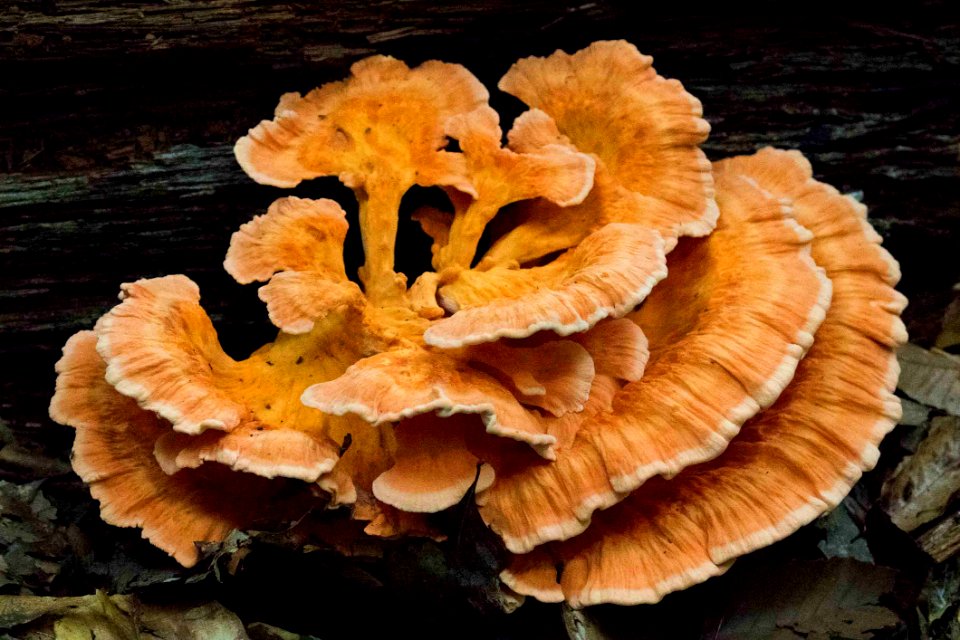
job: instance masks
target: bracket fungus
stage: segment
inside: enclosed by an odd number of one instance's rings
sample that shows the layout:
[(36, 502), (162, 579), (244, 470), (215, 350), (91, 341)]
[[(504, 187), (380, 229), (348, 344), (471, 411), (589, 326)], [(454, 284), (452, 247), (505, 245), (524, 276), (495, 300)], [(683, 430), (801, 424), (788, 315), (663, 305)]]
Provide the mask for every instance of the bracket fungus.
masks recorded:
[[(817, 180), (800, 152), (771, 149), (711, 164), (699, 147), (709, 132), (698, 100), (654, 71), (651, 59), (621, 40), (517, 62), (498, 85), (528, 105), (504, 137), (485, 88), (460, 65), (431, 61), (413, 69), (387, 56), (358, 61), (348, 79), (282, 98), (273, 120), (260, 123), (235, 145), (239, 164), (256, 181), (285, 188), (318, 176), (335, 175), (356, 193), (366, 263), (350, 275), (342, 259), (349, 218), (335, 201), (283, 197), (233, 234), (224, 268), (242, 284), (256, 282), (279, 337), (240, 362), (225, 354), (191, 280), (178, 275), (124, 284), (120, 304), (65, 345), (50, 416), (77, 429), (73, 468), (91, 487), (106, 522), (142, 528), (144, 536), (186, 566), (197, 562), (195, 542), (222, 540), (231, 529), (295, 520), (308, 510), (346, 509), (370, 536), (439, 535), (430, 516), (469, 498), (512, 555), (501, 577), (517, 593), (574, 605), (647, 603), (722, 572), (736, 557), (781, 538), (837, 505), (860, 475), (876, 463), (879, 442), (898, 420), (896, 348), (906, 340), (898, 268), (869, 224), (863, 206)], [(440, 187), (449, 197), (449, 209), (421, 208), (414, 215), (432, 241), (432, 268), (410, 285), (393, 264), (401, 197), (414, 185)]]

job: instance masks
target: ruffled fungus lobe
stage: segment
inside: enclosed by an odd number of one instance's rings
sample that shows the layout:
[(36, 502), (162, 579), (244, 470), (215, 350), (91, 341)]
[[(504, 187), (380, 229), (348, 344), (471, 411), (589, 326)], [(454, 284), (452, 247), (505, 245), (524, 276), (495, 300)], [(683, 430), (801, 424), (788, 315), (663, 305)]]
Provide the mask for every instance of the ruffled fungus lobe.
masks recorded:
[(257, 281), (270, 281), (259, 292), (260, 298), (266, 303), (271, 321), (287, 333), (299, 334), (312, 331), (316, 321), (325, 318), (329, 313), (342, 312), (345, 308), (360, 309), (364, 304), (361, 289), (348, 279), (343, 266), (343, 246), (348, 226), (343, 210), (336, 202), (329, 200), (311, 200), (289, 197), (275, 201), (266, 213), (245, 224), (233, 235), (224, 265), (225, 269), (242, 285)]
[(489, 92), (462, 66), (432, 61), (413, 69), (390, 57), (375, 56), (352, 65), (350, 79), (325, 85), (305, 95), (287, 94), (282, 97), (272, 121), (264, 121), (236, 143), (236, 157), (245, 171), (260, 183), (291, 188), (303, 180), (333, 174), (356, 192), (360, 205), (360, 220), (366, 264), (360, 271), (369, 297), (374, 303), (396, 301), (403, 283), (392, 270), (400, 199), (411, 186), (449, 185), (471, 194), (476, 193), (466, 175), (466, 167), (462, 155), (442, 150), (446, 143), (444, 124), (451, 116), (468, 113), (485, 104)]
[(563, 145), (548, 144), (517, 153), (501, 146), (502, 133), (498, 123), (499, 117), (490, 107), (483, 107), (468, 114), (451, 118), (447, 121), (446, 132), (458, 140), (467, 160), (468, 174), (476, 194), (475, 199), (461, 211), (455, 212), (446, 241), (440, 249), (435, 266), (439, 270), (468, 268), (485, 227), (501, 208), (514, 202), (541, 197), (561, 207), (580, 204), (592, 188), (595, 162), (592, 157)]
[[(901, 407), (893, 393), (898, 373), (894, 350), (907, 339), (899, 314), (906, 302), (892, 287), (900, 276), (896, 265), (866, 221), (863, 205), (812, 179), (809, 163), (798, 153), (766, 149), (755, 155), (721, 162), (716, 168), (721, 179), (746, 177), (776, 197), (790, 201), (798, 221), (813, 232), (812, 255), (826, 270), (834, 286), (833, 302), (807, 356), (800, 362), (794, 379), (773, 406), (749, 422), (718, 459), (691, 467), (675, 479), (651, 481), (617, 507), (597, 515), (588, 532), (566, 543), (518, 558), (503, 577), (513, 589), (547, 600), (567, 600), (576, 607), (608, 601), (629, 604), (657, 601), (665, 594), (722, 573), (731, 559), (782, 538), (838, 504), (863, 472), (876, 464), (879, 441), (898, 421)], [(562, 579), (556, 582), (556, 561), (564, 562)], [(639, 568), (625, 573), (623, 566)]]
[(245, 473), (233, 473), (218, 465), (184, 470), (168, 476), (154, 460), (154, 443), (169, 432), (170, 425), (109, 385), (105, 379), (106, 365), (96, 349), (97, 337), (93, 332), (83, 331), (70, 338), (57, 365), (57, 389), (49, 410), (55, 421), (77, 428), (72, 460), (75, 471), (90, 486), (93, 496), (100, 502), (102, 518), (113, 525), (142, 527), (144, 537), (186, 566), (195, 564), (199, 556), (193, 541), (219, 541), (235, 529), (247, 529), (260, 522), (276, 523), (297, 518), (315, 501), (307, 484), (268, 479)]
[[(499, 87), (556, 121), (556, 134), (538, 113), (518, 122), (510, 144), (521, 149), (539, 145), (560, 135), (576, 149), (593, 155), (598, 159), (596, 200), (633, 200), (630, 205), (620, 204), (620, 211), (633, 221), (661, 231), (671, 249), (679, 236), (704, 236), (712, 230), (717, 218), (710, 164), (698, 146), (706, 139), (711, 127), (702, 117), (701, 102), (686, 92), (678, 81), (664, 79), (653, 70), (651, 57), (640, 54), (634, 46), (624, 41), (598, 42), (572, 55), (559, 51), (546, 58), (529, 58), (518, 61), (499, 82)], [(584, 214), (605, 208), (596, 202), (587, 202), (584, 211), (566, 213), (547, 206), (526, 216), (546, 220), (559, 215), (561, 224), (550, 225), (558, 230)], [(602, 216), (589, 218), (604, 223)]]
[[(336, 548), (347, 548), (361, 536), (443, 535), (428, 516), (469, 498), (514, 556), (501, 578), (518, 593), (578, 605), (648, 602), (722, 572), (736, 556), (777, 540), (836, 504), (875, 460), (879, 441), (898, 419), (896, 347), (905, 341), (897, 266), (867, 222), (863, 206), (814, 180), (801, 154), (770, 149), (711, 165), (698, 147), (709, 131), (698, 100), (652, 70), (652, 60), (625, 42), (598, 42), (579, 52), (520, 60), (499, 85), (531, 107), (511, 125), (506, 144), (484, 88), (461, 66), (432, 61), (413, 69), (381, 55), (354, 64), (350, 79), (282, 98), (275, 115), (237, 142), (236, 157), (254, 180), (286, 188), (316, 176), (336, 175), (357, 193), (366, 262), (355, 285), (342, 262), (348, 217), (335, 201), (282, 198), (234, 233), (224, 266), (241, 284), (256, 282), (279, 337), (239, 362), (223, 352), (191, 280), (175, 275), (123, 285), (121, 303), (65, 347), (50, 416), (77, 429), (74, 464), (111, 523), (142, 527), (146, 537), (187, 566), (197, 560), (195, 540), (220, 540), (232, 529), (285, 521), (316, 508), (349, 508), (355, 523), (318, 519), (312, 533)], [(432, 240), (432, 267), (411, 285), (393, 267), (400, 198), (413, 185), (442, 187), (453, 211), (422, 207), (414, 216)]]

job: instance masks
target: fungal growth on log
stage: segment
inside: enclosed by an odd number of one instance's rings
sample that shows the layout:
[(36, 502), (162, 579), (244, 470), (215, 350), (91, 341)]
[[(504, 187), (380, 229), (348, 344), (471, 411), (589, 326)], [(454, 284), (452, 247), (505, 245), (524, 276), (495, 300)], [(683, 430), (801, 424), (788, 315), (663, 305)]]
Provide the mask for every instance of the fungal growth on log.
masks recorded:
[[(771, 149), (711, 163), (699, 148), (710, 132), (698, 101), (627, 42), (598, 42), (576, 53), (520, 60), (498, 84), (529, 107), (504, 134), (485, 88), (462, 66), (432, 61), (412, 69), (394, 58), (376, 56), (354, 64), (350, 78), (281, 98), (273, 120), (261, 122), (235, 145), (238, 162), (255, 181), (285, 188), (318, 176), (336, 176), (356, 193), (365, 261), (358, 274), (347, 273), (342, 254), (349, 223), (340, 203), (284, 196), (233, 234), (224, 267), (241, 284), (255, 282), (279, 337), (239, 362), (223, 352), (196, 285), (182, 274), (143, 280), (121, 286), (121, 303), (65, 345), (50, 416), (76, 429), (73, 466), (100, 503), (104, 521), (143, 529), (143, 536), (187, 567), (198, 562), (197, 541), (221, 541), (231, 530), (288, 522), (311, 510), (347, 511), (328, 528), (359, 523), (363, 536), (443, 535), (430, 516), (472, 498), (483, 520), (513, 555), (500, 578), (517, 593), (576, 606), (647, 603), (723, 572), (735, 558), (779, 539), (833, 508), (878, 456), (877, 444), (898, 420), (896, 348), (906, 340), (897, 264), (882, 247), (861, 204), (816, 180), (800, 152)], [(414, 185), (441, 187), (450, 198), (447, 210), (423, 207), (413, 215), (432, 240), (432, 269), (411, 282), (394, 267), (400, 200)]]

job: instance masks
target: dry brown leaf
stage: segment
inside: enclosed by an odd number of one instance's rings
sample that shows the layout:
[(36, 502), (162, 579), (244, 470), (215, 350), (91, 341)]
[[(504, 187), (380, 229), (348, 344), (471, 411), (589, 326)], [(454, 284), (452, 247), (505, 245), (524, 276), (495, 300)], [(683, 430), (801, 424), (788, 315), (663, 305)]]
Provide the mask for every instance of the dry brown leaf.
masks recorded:
[(935, 347), (944, 350), (960, 346), (960, 283), (954, 286), (955, 297), (948, 307), (943, 320), (942, 330), (935, 341)]
[(0, 630), (16, 628), (17, 637), (52, 637), (58, 640), (194, 640), (250, 640), (237, 616), (216, 602), (193, 605), (145, 605), (133, 596), (108, 596), (102, 591), (94, 595), (77, 597), (0, 596)]
[(730, 596), (730, 604), (716, 614), (718, 618), (708, 621), (704, 628), (705, 636), (715, 640), (791, 639), (830, 640), (837, 638), (860, 640), (882, 637), (894, 637), (892, 630), (901, 624), (899, 616), (881, 601), (895, 590), (896, 573), (893, 569), (868, 564), (849, 559), (832, 559), (812, 562), (795, 561), (785, 566), (771, 567), (745, 587), (734, 589)]
[(952, 355), (936, 349), (928, 351), (914, 344), (904, 344), (898, 352), (898, 358), (901, 368), (901, 372), (898, 387), (912, 398), (924, 404), (944, 410), (953, 415), (960, 415), (960, 357)]
[(883, 486), (882, 497), (884, 508), (894, 523), (904, 531), (910, 531), (940, 516), (951, 501), (960, 491), (960, 418), (952, 416), (941, 416), (933, 419), (929, 433), (919, 446), (915, 454), (904, 459)]

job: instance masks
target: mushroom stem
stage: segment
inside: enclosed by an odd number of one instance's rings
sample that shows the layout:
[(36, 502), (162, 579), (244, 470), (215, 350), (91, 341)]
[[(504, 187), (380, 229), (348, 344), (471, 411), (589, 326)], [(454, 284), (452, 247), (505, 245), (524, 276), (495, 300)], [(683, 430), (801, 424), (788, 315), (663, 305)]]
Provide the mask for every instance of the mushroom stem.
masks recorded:
[(356, 190), (359, 206), (359, 221), (365, 258), (365, 263), (359, 270), (359, 276), (364, 285), (365, 293), (371, 304), (381, 307), (402, 304), (406, 287), (405, 277), (394, 272), (394, 256), (400, 203), (403, 195), (410, 186), (397, 182), (381, 181), (377, 183), (370, 182)]
[(470, 268), (472, 261), (486, 225), (490, 222), (504, 204), (498, 200), (492, 201), (476, 200), (462, 213), (458, 212), (453, 219), (447, 244), (440, 249), (438, 265), (438, 271), (450, 267)]

